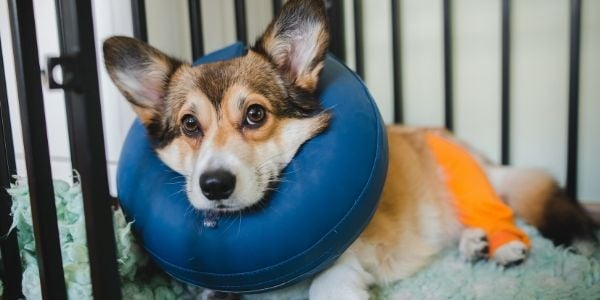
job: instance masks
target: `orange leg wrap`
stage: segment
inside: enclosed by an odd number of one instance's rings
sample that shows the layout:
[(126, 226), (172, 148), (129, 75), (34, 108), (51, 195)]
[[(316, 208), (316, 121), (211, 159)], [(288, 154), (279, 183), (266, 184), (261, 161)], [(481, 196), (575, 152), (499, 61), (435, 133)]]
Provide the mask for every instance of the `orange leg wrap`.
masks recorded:
[(470, 228), (480, 228), (486, 232), (491, 256), (501, 246), (513, 240), (520, 240), (530, 248), (530, 242), (526, 234), (515, 225), (512, 210), (500, 198), (489, 181), (485, 172), (474, 157), (463, 147), (443, 136), (433, 133), (427, 133), (427, 144), (432, 153), (442, 170), (446, 186), (451, 194), (452, 202), (461, 223)]

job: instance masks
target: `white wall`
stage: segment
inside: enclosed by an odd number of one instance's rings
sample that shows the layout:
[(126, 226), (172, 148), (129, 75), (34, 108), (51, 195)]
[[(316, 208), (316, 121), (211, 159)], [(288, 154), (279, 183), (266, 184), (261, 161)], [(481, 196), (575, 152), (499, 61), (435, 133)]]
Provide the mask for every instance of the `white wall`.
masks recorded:
[(579, 193), (581, 198), (585, 200), (595, 200), (600, 203), (600, 159), (598, 155), (600, 151), (600, 53), (600, 1), (594, 0), (585, 0), (582, 15), (583, 20), (582, 25), (581, 80), (580, 90), (581, 104), (579, 124), (580, 128), (579, 175)]
[[(512, 92), (511, 156), (515, 165), (544, 167), (552, 172), (564, 183), (566, 166), (566, 147), (568, 78), (569, 0), (513, 0)], [(496, 161), (500, 155), (500, 0), (454, 0), (454, 37), (455, 125), (457, 134)], [(443, 86), (442, 9), (441, 0), (402, 0), (400, 6), (405, 120), (408, 125), (443, 126)], [(600, 202), (600, 158), (595, 154), (600, 153), (600, 117), (600, 84), (600, 0), (583, 0), (580, 132), (579, 195), (583, 200)], [(391, 44), (391, 15), (389, 1), (364, 1), (365, 77), (387, 123), (393, 120)], [(189, 61), (191, 57), (187, 1), (146, 0), (150, 44), (174, 56)], [(133, 117), (130, 109), (110, 81), (104, 69), (99, 67), (109, 169), (113, 177), (122, 141)], [(55, 177), (68, 178), (70, 166), (62, 93), (44, 90)], [(209, 52), (235, 41), (233, 1), (202, 0), (205, 49)], [(131, 11), (128, 0), (95, 0), (94, 5), (98, 50), (105, 38), (116, 34), (131, 35)], [(58, 54), (58, 48), (53, 1), (35, 0), (40, 58)], [(0, 0), (0, 25), (14, 135), (19, 140), (20, 133), (14, 76), (6, 3)], [(247, 5), (250, 42), (254, 40), (271, 19), (271, 0), (248, 0)], [(353, 66), (352, 1), (345, 0), (348, 65)], [(16, 143), (19, 166), (23, 165), (22, 145)], [(21, 166), (18, 172), (25, 173)]]
[[(406, 0), (400, 4), (402, 62), (403, 66), (402, 75), (403, 79), (404, 119), (407, 124), (423, 126), (443, 126), (444, 122), (443, 101), (443, 84), (442, 69), (443, 65), (442, 46), (443, 42), (441, 12), (441, 0)], [(366, 79), (368, 83), (377, 80), (383, 80), (383, 78)]]
[[(52, 157), (53, 177), (69, 177), (71, 173), (69, 145), (66, 124), (66, 114), (62, 91), (56, 90), (51, 91), (44, 87), (44, 107), (47, 114), (46, 121), (48, 129), (49, 150)], [(14, 79), (14, 63), (12, 53), (12, 42), (10, 36), (9, 18), (6, 1), (0, 1), (0, 36), (2, 40), (2, 49), (5, 66), (7, 89), (11, 117), (18, 171), (20, 175), (25, 173), (25, 166), (17, 96), (17, 88)], [(35, 0), (36, 31), (38, 31), (39, 57), (41, 61), (45, 61), (46, 57), (58, 53), (59, 49), (55, 15), (47, 12), (54, 12), (54, 1)]]
[(391, 13), (389, 13), (391, 5), (389, 1), (364, 1), (362, 6), (363, 12), (363, 23), (370, 25), (363, 28), (364, 52), (364, 77), (379, 108), (386, 123), (392, 122), (394, 117), (392, 89), (392, 82), (388, 80), (392, 77), (392, 64), (391, 35), (391, 26), (387, 25), (391, 23)]
[(501, 95), (500, 82), (501, 65), (499, 60), (501, 44), (500, 31), (500, 18), (498, 1), (460, 0), (455, 3), (454, 42), (454, 59), (455, 67), (454, 71), (455, 123), (455, 131), (463, 138), (472, 142), (482, 151), (495, 160), (499, 160), (500, 154), (500, 99)]
[(556, 0), (528, 0), (515, 2), (514, 24), (515, 28), (513, 55), (514, 59), (512, 79), (512, 127), (513, 145), (511, 152), (515, 164), (533, 166), (542, 165), (548, 168), (564, 183), (566, 168), (565, 164), (567, 139), (568, 51), (568, 15), (568, 1)]

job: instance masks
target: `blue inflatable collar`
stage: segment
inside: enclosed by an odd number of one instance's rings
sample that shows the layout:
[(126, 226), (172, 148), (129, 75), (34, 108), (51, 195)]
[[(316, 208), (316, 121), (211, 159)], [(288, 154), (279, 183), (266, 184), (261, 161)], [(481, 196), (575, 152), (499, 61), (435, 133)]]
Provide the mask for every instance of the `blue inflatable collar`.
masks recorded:
[[(372, 98), (362, 82), (354, 73), (334, 58), (328, 56), (319, 81), (318, 96), (324, 107), (332, 110), (333, 116), (329, 130), (305, 143), (283, 173), (284, 179), (264, 210), (221, 216), (217, 228), (205, 228), (202, 213), (191, 208), (184, 192), (184, 179), (162, 163), (152, 149), (144, 127), (137, 121), (133, 124), (123, 147), (117, 173), (118, 194), (122, 208), (129, 220), (134, 221), (133, 228), (144, 247), (161, 268), (174, 277), (185, 282), (216, 290), (235, 292), (261, 292), (289, 285), (309, 277), (329, 266), (348, 248), (369, 222), (377, 206), (387, 171), (387, 143), (383, 121)], [(238, 57), (246, 52), (242, 44), (235, 44), (200, 59), (197, 63), (206, 63)]]

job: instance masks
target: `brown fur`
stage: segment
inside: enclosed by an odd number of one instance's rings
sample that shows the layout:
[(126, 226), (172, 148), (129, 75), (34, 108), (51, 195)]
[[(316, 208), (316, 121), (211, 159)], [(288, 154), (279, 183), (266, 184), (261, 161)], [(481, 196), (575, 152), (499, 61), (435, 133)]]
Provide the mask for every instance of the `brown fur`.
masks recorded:
[[(113, 37), (105, 41), (104, 48), (106, 66), (113, 81), (132, 105), (134, 110), (147, 129), (157, 153), (164, 162), (185, 176), (190, 202), (198, 208), (224, 210), (244, 209), (260, 201), (273, 182), (277, 181), (282, 167), (288, 163), (302, 143), (324, 130), (330, 118), (329, 113), (321, 108), (320, 102), (313, 93), (325, 58), (328, 39), (326, 18), (323, 2), (316, 0), (299, 0), (290, 2), (257, 43), (246, 55), (228, 60), (194, 66), (172, 59), (151, 46), (128, 37)], [(203, 191), (198, 190), (199, 176), (219, 169), (230, 173), (237, 179), (233, 192), (219, 203), (209, 200)], [(264, 111), (264, 117), (257, 126), (250, 124), (247, 115), (251, 106), (260, 106)], [(182, 123), (191, 119), (196, 128), (192, 135), (184, 129)]]
[[(457, 225), (447, 201), (445, 188), (437, 175), (437, 166), (431, 154), (427, 151), (423, 134), (424, 130), (397, 126), (392, 126), (387, 129), (388, 133), (389, 151), (389, 164), (388, 173), (381, 198), (380, 204), (373, 218), (363, 233), (360, 238), (365, 244), (376, 245), (377, 261), (379, 265), (374, 267), (385, 270), (384, 274), (393, 274), (399, 271), (390, 269), (394, 264), (389, 261), (398, 260), (397, 256), (401, 255), (405, 258), (416, 257), (427, 257), (438, 251), (444, 243), (444, 238), (433, 237), (427, 241), (427, 226), (422, 219), (422, 209), (433, 209), (430, 213), (438, 219), (434, 221), (442, 223), (449, 231), (443, 234), (452, 234), (452, 229), (456, 229)], [(408, 276), (426, 263), (427, 259), (414, 259), (418, 264), (402, 272), (401, 277)]]

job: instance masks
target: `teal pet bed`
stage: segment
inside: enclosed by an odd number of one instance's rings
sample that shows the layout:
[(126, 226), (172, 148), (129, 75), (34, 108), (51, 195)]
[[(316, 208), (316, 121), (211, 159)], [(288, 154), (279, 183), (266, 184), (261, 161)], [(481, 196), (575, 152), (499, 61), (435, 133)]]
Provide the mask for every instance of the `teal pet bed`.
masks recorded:
[[(550, 241), (543, 238), (533, 227), (520, 223), (521, 227), (528, 233), (532, 242), (531, 256), (521, 265), (506, 269), (487, 262), (472, 264), (461, 261), (457, 248), (450, 248), (436, 257), (432, 263), (409, 279), (383, 287), (373, 287), (372, 299), (598, 299), (600, 295), (600, 250), (589, 257), (578, 255), (566, 249), (554, 247)], [(194, 299), (203, 290), (176, 281), (151, 266), (147, 255), (138, 244), (130, 231), (131, 223), (127, 223), (121, 211), (115, 211), (114, 220), (118, 262), (122, 285), (123, 299)], [(66, 284), (70, 299), (92, 299), (80, 186), (73, 186), (61, 181), (55, 181), (55, 192)], [(23, 291), (27, 299), (41, 299), (40, 288), (33, 235), (28, 190), (24, 180), (9, 190), (14, 200), (12, 208), (14, 219), (13, 228), (18, 229), (18, 235), (24, 267)]]

